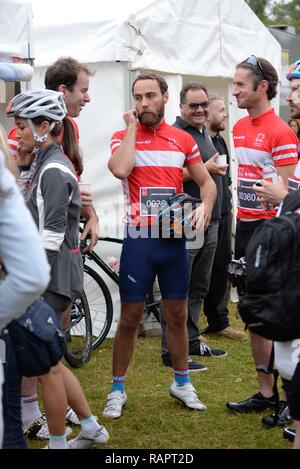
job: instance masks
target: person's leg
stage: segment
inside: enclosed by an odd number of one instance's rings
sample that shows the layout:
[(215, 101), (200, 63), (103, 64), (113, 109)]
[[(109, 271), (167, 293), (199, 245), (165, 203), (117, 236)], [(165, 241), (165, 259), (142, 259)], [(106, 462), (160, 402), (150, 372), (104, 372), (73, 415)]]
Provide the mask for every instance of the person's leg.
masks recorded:
[(187, 322), (190, 354), (199, 346), (199, 339), (200, 333), (198, 325), (203, 301), (209, 289), (211, 273), (218, 237), (218, 223), (214, 223), (209, 225), (205, 238), (204, 246), (198, 251), (196, 258), (192, 252), (190, 255), (193, 260), (191, 267), (191, 271), (189, 291), (188, 302), (188, 318)]
[(227, 305), (228, 298), (227, 293), (227, 285), (228, 281), (227, 268), (231, 258), (231, 233), (232, 215), (231, 212), (222, 217), (219, 223), (218, 237), (218, 241), (211, 273), (211, 277), (209, 290), (205, 298), (203, 310), (207, 318), (209, 328), (209, 332), (218, 332), (229, 326), (228, 310)]
[(295, 436), (293, 447), (293, 449), (300, 449), (300, 421), (298, 420), (294, 420), (294, 424), (295, 428), (296, 431)]
[(187, 300), (165, 300), (163, 301), (167, 326), (166, 331), (166, 338), (169, 352), (172, 360), (173, 369), (188, 369), (188, 339), (186, 322), (187, 318)]
[(29, 428), (34, 422), (41, 417), (41, 412), (39, 407), (37, 391), (37, 385), (38, 381), (36, 377), (32, 377), (30, 378), (26, 377), (22, 377), (22, 401), (21, 399), (22, 407), (22, 416), (23, 426), (25, 430)]
[(4, 384), (4, 375), (2, 363), (4, 362), (4, 358), (3, 353), (1, 356), (1, 352), (3, 351), (2, 345), (0, 344), (1, 349), (0, 356), (0, 449), (2, 449), (3, 439), (3, 427), (4, 429), (3, 420), (3, 415), (2, 396), (2, 392)]
[(39, 379), (42, 385), (42, 394), (43, 402), (48, 424), (49, 431), (51, 435), (63, 435), (65, 432), (65, 419), (67, 407), (67, 397), (61, 372), (60, 363), (50, 369), (48, 373), (39, 377)]
[[(275, 401), (273, 394), (273, 375), (264, 373), (258, 370), (257, 367), (264, 366), (262, 367), (268, 368), (272, 347), (272, 342), (256, 334), (251, 332), (250, 337), (252, 355), (256, 366), (257, 375), (259, 384), (259, 393), (239, 402), (227, 402), (226, 407), (233, 411), (244, 413), (244, 412), (259, 411), (274, 407)], [(249, 222), (244, 222), (238, 221), (236, 231), (235, 258), (238, 259), (244, 256), (246, 251), (247, 246), (255, 229), (264, 221), (259, 219), (259, 221)]]
[(3, 442), (3, 448), (17, 448), (15, 449), (27, 448), (26, 441), (23, 432), (21, 414), (21, 374), (17, 360), (13, 344), (9, 335), (3, 332), (0, 338), (5, 342), (6, 356), (6, 360), (4, 366), (4, 373), (3, 404), (4, 431)]
[(125, 391), (125, 377), (128, 366), (133, 353), (137, 329), (143, 315), (144, 307), (144, 302), (137, 303), (122, 303), (120, 318), (116, 334), (114, 339), (113, 360), (113, 365), (112, 370), (113, 374), (111, 391), (108, 395), (106, 404), (102, 415), (107, 418), (120, 418), (122, 411), (122, 407), (125, 405), (127, 398)]
[(168, 348), (171, 358), (174, 371), (174, 380), (170, 389), (170, 395), (184, 403), (189, 408), (199, 410), (205, 410), (206, 406), (199, 400), (195, 389), (190, 382), (188, 362), (188, 339), (186, 322), (187, 314), (187, 300), (164, 300), (164, 304), (167, 326), (166, 333)]

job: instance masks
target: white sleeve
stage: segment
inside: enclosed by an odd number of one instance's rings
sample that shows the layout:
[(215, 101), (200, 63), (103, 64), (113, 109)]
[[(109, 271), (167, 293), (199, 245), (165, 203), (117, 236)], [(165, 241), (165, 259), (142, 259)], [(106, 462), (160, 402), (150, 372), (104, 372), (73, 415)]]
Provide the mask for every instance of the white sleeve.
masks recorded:
[(0, 151), (0, 261), (6, 269), (6, 275), (0, 285), (0, 330), (14, 318), (20, 316), (32, 302), (46, 290), (50, 278), (49, 273), (50, 269), (37, 229), (29, 211), (26, 207), (12, 174), (5, 168), (3, 155)]

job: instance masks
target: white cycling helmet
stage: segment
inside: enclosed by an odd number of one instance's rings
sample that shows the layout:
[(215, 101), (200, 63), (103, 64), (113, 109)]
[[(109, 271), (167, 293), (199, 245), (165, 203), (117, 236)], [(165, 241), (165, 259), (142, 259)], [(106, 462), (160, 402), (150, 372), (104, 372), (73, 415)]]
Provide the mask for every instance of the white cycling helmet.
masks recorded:
[(62, 93), (56, 91), (45, 89), (40, 90), (36, 90), (23, 92), (15, 96), (8, 105), (6, 112), (8, 117), (13, 116), (17, 116), (29, 119), (33, 119), (37, 117), (44, 117), (56, 123), (60, 123), (64, 118), (67, 112)]
[[(52, 130), (56, 123), (61, 123), (67, 113), (65, 104), (62, 93), (56, 91), (45, 89), (41, 89), (39, 90), (32, 90), (20, 93), (13, 98), (8, 105), (6, 111), (7, 117), (21, 117), (27, 119), (33, 134), (33, 136), (36, 142), (41, 143), (47, 139), (48, 133)], [(49, 128), (49, 132), (41, 136), (40, 137), (37, 133), (31, 120), (37, 117), (44, 117), (52, 123)]]

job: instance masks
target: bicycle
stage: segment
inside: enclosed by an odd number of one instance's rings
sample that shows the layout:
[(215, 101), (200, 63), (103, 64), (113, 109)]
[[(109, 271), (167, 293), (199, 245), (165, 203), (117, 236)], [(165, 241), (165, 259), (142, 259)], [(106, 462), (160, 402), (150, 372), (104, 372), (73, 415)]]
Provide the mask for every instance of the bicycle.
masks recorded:
[[(89, 252), (83, 252), (87, 246), (87, 239), (81, 243), (81, 249), (83, 253), (84, 269), (85, 274), (84, 291), (87, 301), (87, 305), (85, 309), (86, 302), (81, 298), (80, 318), (75, 318), (76, 326), (79, 327), (80, 322), (84, 320), (83, 330), (86, 329), (84, 347), (81, 354), (77, 354), (78, 360), (71, 360), (79, 366), (85, 362), (89, 358), (88, 348), (94, 350), (99, 347), (108, 335), (112, 323), (113, 315), (113, 307), (112, 298), (108, 287), (102, 276), (86, 263), (86, 259), (95, 263), (115, 284), (119, 286), (119, 273), (109, 266), (95, 251)], [(201, 201), (184, 193), (180, 193), (171, 197), (167, 205), (163, 207), (158, 216), (163, 216), (170, 215), (170, 228), (168, 233), (172, 236), (179, 226), (182, 227), (189, 224), (195, 204)], [(155, 290), (155, 283), (146, 296), (144, 312), (144, 316), (148, 317), (152, 314), (157, 322), (160, 323), (160, 310), (161, 298), (159, 289)], [(124, 240), (108, 237), (100, 237), (99, 241), (109, 242), (117, 244), (122, 244)], [(92, 323), (92, 342), (89, 344), (88, 324), (90, 319)], [(184, 211), (183, 206), (187, 203), (192, 204), (189, 211)], [(69, 327), (71, 334), (72, 338), (72, 326)], [(84, 228), (80, 225), (80, 232)], [(81, 224), (85, 222), (82, 219)]]

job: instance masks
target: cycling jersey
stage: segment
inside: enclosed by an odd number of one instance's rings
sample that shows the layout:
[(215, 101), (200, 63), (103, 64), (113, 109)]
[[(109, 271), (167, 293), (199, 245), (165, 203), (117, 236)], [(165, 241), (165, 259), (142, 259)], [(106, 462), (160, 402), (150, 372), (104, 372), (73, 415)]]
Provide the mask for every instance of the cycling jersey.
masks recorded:
[(276, 215), (274, 210), (264, 211), (261, 206), (252, 187), (256, 181), (262, 179), (262, 170), (266, 159), (277, 167), (297, 164), (298, 158), (297, 150), (298, 140), (295, 134), (285, 122), (275, 114), (274, 110), (271, 109), (266, 112), (254, 118), (247, 116), (239, 120), (235, 125), (233, 129), (233, 136), (236, 156), (238, 161), (238, 179), (237, 183), (238, 197), (238, 209), (237, 218), (260, 219), (268, 219)]
[[(158, 211), (166, 202), (169, 197), (182, 191), (182, 179), (183, 167), (192, 165), (201, 161), (199, 151), (195, 141), (188, 133), (162, 122), (155, 130), (149, 127), (138, 124), (136, 138), (135, 165), (130, 175), (122, 181), (125, 203), (125, 220), (127, 224), (138, 225), (150, 225), (155, 223)], [(114, 133), (111, 140), (111, 152), (114, 153), (119, 147), (126, 134), (126, 129)]]

